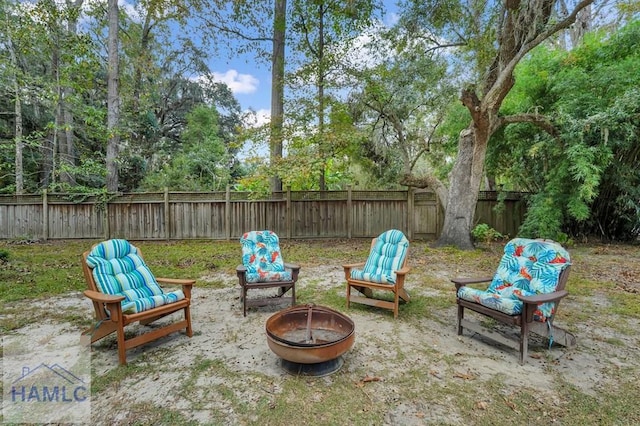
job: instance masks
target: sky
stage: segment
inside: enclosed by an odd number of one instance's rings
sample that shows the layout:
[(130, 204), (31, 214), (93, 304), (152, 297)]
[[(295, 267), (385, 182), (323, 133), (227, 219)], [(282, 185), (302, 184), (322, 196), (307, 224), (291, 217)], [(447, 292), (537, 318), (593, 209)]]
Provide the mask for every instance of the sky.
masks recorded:
[[(216, 58), (211, 58), (209, 64), (214, 77), (218, 81), (226, 83), (232, 91), (243, 109), (256, 111), (258, 125), (267, 122), (270, 115), (271, 95), (271, 71), (269, 65), (256, 61), (252, 54), (247, 54), (228, 58), (224, 51)], [(397, 20), (395, 0), (383, 0), (386, 11), (383, 21), (386, 26)]]
[[(257, 121), (256, 125), (264, 124), (270, 118), (271, 92), (271, 72), (269, 64), (256, 60), (251, 52), (243, 54), (228, 54), (226, 44), (220, 43), (217, 47), (217, 54), (211, 57), (208, 64), (215, 80), (225, 83), (231, 90), (244, 111), (252, 110), (256, 113)], [(382, 19), (382, 24), (387, 26), (397, 22), (397, 11), (396, 0), (381, 0), (385, 9), (385, 14)], [(135, 19), (138, 14), (134, 5), (136, 0), (118, 0), (119, 8)], [(101, 0), (85, 0), (86, 4)]]

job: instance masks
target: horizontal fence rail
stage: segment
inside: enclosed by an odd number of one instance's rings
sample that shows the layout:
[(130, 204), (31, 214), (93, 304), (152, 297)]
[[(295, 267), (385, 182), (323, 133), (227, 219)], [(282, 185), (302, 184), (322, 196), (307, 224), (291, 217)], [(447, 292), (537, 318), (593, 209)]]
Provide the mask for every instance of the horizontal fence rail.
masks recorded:
[[(175, 192), (131, 193), (116, 195), (108, 198), (74, 194), (45, 193), (36, 195), (0, 195), (0, 239), (97, 239), (122, 238), (132, 240), (237, 239), (246, 231), (269, 229), (286, 238), (372, 238), (389, 229), (400, 229), (411, 239), (436, 239), (440, 234), (444, 215), (434, 192), (422, 190), (366, 191), (348, 189), (337, 191), (284, 191), (273, 193), (269, 199), (253, 200), (249, 192)], [(475, 223), (485, 223), (505, 235), (515, 236), (524, 218), (525, 205), (522, 194), (517, 193), (480, 192), (475, 214)]]

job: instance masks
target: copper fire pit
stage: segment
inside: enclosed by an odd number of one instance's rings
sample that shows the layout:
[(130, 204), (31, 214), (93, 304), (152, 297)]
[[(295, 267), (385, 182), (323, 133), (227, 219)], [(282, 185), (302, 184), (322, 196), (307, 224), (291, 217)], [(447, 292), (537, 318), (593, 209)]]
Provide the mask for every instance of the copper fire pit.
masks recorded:
[(270, 317), (266, 323), (267, 342), (271, 350), (282, 359), (282, 367), (292, 374), (321, 375), (331, 374), (341, 368), (343, 362), (341, 356), (352, 347), (355, 338), (353, 321), (346, 316), (330, 308), (310, 304), (292, 307), (278, 312)]

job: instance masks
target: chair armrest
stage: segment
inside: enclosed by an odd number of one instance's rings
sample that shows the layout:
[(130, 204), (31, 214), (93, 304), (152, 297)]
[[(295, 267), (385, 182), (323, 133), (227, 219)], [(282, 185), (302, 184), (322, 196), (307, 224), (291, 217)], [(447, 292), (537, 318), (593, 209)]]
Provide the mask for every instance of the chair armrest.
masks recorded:
[(192, 286), (195, 284), (196, 280), (192, 279), (186, 279), (164, 278), (156, 278), (157, 283), (172, 285), (181, 285), (184, 294), (186, 299), (191, 299), (191, 294)]
[(82, 293), (87, 297), (90, 298), (92, 301), (100, 303), (119, 303), (126, 298), (123, 296), (118, 296), (106, 294), (98, 292), (91, 290), (86, 290)]
[(164, 278), (157, 278), (156, 276), (156, 281), (159, 283), (173, 285), (192, 286), (195, 284), (196, 280), (192, 279), (186, 279)]
[(490, 282), (492, 281), (493, 277), (468, 278), (456, 277), (457, 278), (452, 278), (451, 281), (455, 284), (456, 290), (458, 290), (462, 287), (467, 286), (465, 285), (472, 284)]
[(91, 290), (86, 290), (82, 293), (87, 297), (92, 300), (93, 303), (104, 304), (103, 309), (106, 309), (108, 317), (112, 321), (117, 322), (121, 321), (122, 315), (122, 310), (121, 301), (125, 300), (125, 296), (118, 296), (106, 294), (99, 292)]
[(359, 262), (361, 263), (348, 264), (342, 265), (344, 269), (345, 279), (348, 280), (350, 279), (350, 275), (351, 269), (364, 267), (364, 265), (367, 263), (363, 262)]
[(538, 305), (543, 303), (554, 302), (560, 300), (568, 295), (568, 291), (564, 290), (553, 292), (551, 293), (541, 294), (533, 296), (527, 296), (517, 295), (518, 299), (522, 301), (523, 303), (528, 304)]
[(284, 263), (285, 270), (286, 269), (287, 269), (291, 271), (292, 277), (292, 281), (296, 282), (298, 278), (299, 272), (301, 268), (301, 266), (297, 264), (289, 263)]
[(411, 267), (409, 266), (404, 266), (404, 267), (396, 271), (393, 271), (397, 274), (395, 275), (406, 275), (409, 271), (410, 273)]
[(284, 263), (285, 268), (288, 269), (294, 270), (298, 270), (302, 267), (300, 265), (291, 263)]

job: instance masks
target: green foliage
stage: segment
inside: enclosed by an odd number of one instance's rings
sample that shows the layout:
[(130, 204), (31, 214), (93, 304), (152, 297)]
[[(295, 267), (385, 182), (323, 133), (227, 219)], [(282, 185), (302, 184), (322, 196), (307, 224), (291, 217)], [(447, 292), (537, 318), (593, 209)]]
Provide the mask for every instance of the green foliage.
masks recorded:
[(350, 96), (350, 107), (355, 123), (370, 135), (362, 143), (358, 153), (353, 160), (364, 168), (372, 170), (373, 180), (383, 181), (387, 185), (399, 182), (405, 174), (421, 172), (446, 174), (451, 164), (446, 159), (450, 145), (449, 131), (451, 127), (441, 131), (456, 93), (448, 74), (450, 70), (446, 59), (433, 51), (428, 41), (414, 40), (410, 43), (401, 42), (408, 36), (403, 27), (399, 26), (372, 41), (369, 48), (373, 55), (388, 51), (388, 57), (366, 70), (351, 70), (360, 79), (357, 88)]
[(551, 49), (545, 45), (537, 49), (516, 69), (516, 85), (504, 102), (502, 114), (539, 112), (551, 117), (558, 134), (551, 136), (531, 124), (510, 126), (494, 136), (489, 148), (487, 169), (505, 189), (530, 191), (537, 194), (529, 198), (529, 209), (520, 233), (527, 236), (567, 239), (566, 234), (600, 235), (607, 238), (630, 240), (636, 238), (640, 231), (640, 172), (637, 165), (640, 160), (640, 122), (637, 118), (640, 111), (640, 73), (640, 22), (635, 21), (611, 36), (595, 34), (586, 37), (582, 45), (570, 52)]
[(8, 250), (4, 249), (0, 249), (0, 263), (8, 262), (10, 257), (10, 253)]
[(487, 243), (504, 239), (504, 235), (503, 235), (488, 225), (489, 224), (482, 223), (475, 226), (471, 233), (475, 241), (483, 242)]
[(223, 142), (218, 135), (218, 114), (214, 107), (199, 106), (187, 115), (187, 125), (182, 135), (183, 149), (172, 158), (168, 158), (162, 169), (147, 175), (142, 183), (142, 187), (149, 190), (160, 190), (166, 187), (172, 190), (215, 191), (224, 190), (230, 181), (230, 157)]

